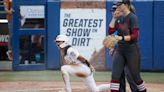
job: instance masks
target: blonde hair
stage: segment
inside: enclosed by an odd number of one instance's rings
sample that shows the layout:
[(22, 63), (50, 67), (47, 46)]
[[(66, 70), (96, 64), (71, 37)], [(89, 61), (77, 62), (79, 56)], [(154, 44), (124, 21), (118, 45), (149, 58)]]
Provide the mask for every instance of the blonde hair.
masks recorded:
[(129, 8), (130, 12), (134, 13), (135, 15), (136, 13), (135, 7), (131, 4), (130, 3)]

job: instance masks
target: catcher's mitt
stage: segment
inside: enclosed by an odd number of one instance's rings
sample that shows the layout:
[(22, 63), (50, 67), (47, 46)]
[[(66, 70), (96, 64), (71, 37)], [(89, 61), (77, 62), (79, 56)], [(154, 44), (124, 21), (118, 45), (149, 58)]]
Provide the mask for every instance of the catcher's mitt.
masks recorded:
[(114, 48), (117, 43), (119, 40), (116, 36), (108, 35), (110, 36), (108, 36), (103, 40), (103, 44), (105, 48), (109, 48), (110, 49)]

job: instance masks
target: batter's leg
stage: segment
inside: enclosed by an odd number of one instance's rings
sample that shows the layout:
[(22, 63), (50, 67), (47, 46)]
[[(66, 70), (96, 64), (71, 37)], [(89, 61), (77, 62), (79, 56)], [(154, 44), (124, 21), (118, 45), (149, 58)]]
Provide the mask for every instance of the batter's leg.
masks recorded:
[(65, 65), (61, 67), (62, 75), (65, 85), (65, 88), (67, 92), (72, 92), (70, 81), (70, 77), (69, 79), (70, 75), (78, 77), (85, 78), (88, 76), (90, 75), (88, 74), (92, 74), (91, 73), (90, 69), (85, 65), (83, 64), (79, 64), (77, 65)]
[(61, 68), (62, 76), (63, 80), (64, 80), (66, 92), (72, 92), (70, 81), (69, 74), (66, 69), (67, 69), (67, 66), (62, 66)]
[(109, 91), (110, 87), (110, 84), (103, 84), (96, 86), (95, 79), (94, 81), (93, 72), (91, 75), (86, 78), (85, 79), (84, 81), (86, 85), (90, 91), (91, 92), (100, 92)]

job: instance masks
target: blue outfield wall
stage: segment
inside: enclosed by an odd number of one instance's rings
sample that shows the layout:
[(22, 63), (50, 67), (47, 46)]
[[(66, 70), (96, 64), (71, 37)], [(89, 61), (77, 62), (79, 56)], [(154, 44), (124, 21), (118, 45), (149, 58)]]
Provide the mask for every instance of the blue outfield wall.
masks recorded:
[(153, 69), (156, 70), (164, 70), (164, 60), (163, 62), (164, 54), (164, 1), (157, 1), (159, 2), (154, 2), (154, 41), (153, 45), (154, 49), (153, 47), (154, 53), (154, 64)]
[(136, 10), (136, 13), (138, 17), (139, 29), (139, 42), (138, 42), (140, 50), (141, 56), (141, 69), (144, 70), (152, 70), (153, 66), (153, 2), (134, 2), (134, 4), (133, 4)]
[[(164, 25), (164, 5), (163, 7), (164, 2), (156, 1), (150, 1), (146, 2), (142, 1), (140, 2), (133, 2), (134, 7), (135, 5), (137, 16), (138, 16), (140, 32), (139, 42), (138, 42), (141, 54), (141, 69), (144, 70), (150, 70), (148, 71), (155, 70), (164, 70), (164, 61), (163, 63), (162, 58), (164, 55), (163, 53), (164, 49), (164, 33), (163, 29)], [(47, 5), (47, 13), (48, 11), (47, 18), (48, 18), (47, 21), (48, 24), (47, 29), (48, 29), (47, 34), (47, 62), (48, 60), (47, 67), (49, 69), (59, 69), (60, 67), (60, 57), (59, 52), (55, 45), (56, 44), (52, 44), (54, 40), (55, 37), (59, 34), (60, 26), (60, 2), (57, 1), (59, 0), (48, 0)], [(107, 11), (106, 19), (107, 23), (106, 24), (106, 31), (108, 35), (108, 26), (112, 16), (110, 10), (112, 6), (112, 2), (107, 2), (106, 5), (106, 13)], [(108, 50), (106, 50), (106, 64), (108, 69), (111, 69), (112, 65), (112, 63), (111, 58), (108, 52)]]
[[(30, 1), (30, 2), (26, 0), (18, 3), (19, 0), (15, 0), (15, 2), (13, 2), (13, 9), (14, 9), (16, 13), (13, 13), (13, 23), (18, 25), (14, 25), (13, 40), (12, 38), (13, 44), (12, 42), (13, 46), (14, 57), (13, 67), (16, 71), (17, 69), (21, 70), (31, 68), (38, 67), (38, 69), (59, 69), (60, 67), (60, 55), (59, 51), (55, 45), (54, 40), (56, 36), (60, 33), (60, 0), (36, 0)], [(164, 8), (164, 1), (134, 1), (133, 4), (136, 9), (136, 13), (138, 17), (139, 28), (140, 30), (139, 42), (138, 42), (140, 50), (141, 56), (141, 69), (143, 70), (156, 71), (164, 71), (164, 63), (163, 59), (164, 55)], [(18, 67), (19, 63), (19, 36), (24, 34), (28, 35), (35, 34), (42, 34), (46, 35), (46, 61), (47, 61), (45, 66), (41, 67), (37, 66), (28, 66)], [(46, 23), (47, 23), (46, 27), (46, 31), (42, 32), (34, 31), (28, 31), (30, 30), (24, 31), (20, 31), (19, 27), (18, 16), (18, 5), (21, 4), (30, 4), (28, 5), (34, 4), (38, 4), (39, 3), (47, 6), (46, 7)], [(112, 2), (107, 1), (106, 4), (106, 32), (108, 36), (108, 26), (112, 17), (110, 10), (112, 6)], [(111, 69), (112, 67), (112, 62), (111, 58), (109, 54), (109, 50), (106, 50), (106, 65), (107, 69)]]
[[(110, 10), (112, 6), (112, 2), (106, 2), (106, 35), (108, 35), (108, 29), (110, 21), (112, 17)], [(106, 53), (105, 51), (106, 57), (106, 65), (107, 69), (111, 69), (112, 67), (112, 59), (110, 58), (112, 58), (109, 54), (109, 49), (106, 49)]]
[(47, 35), (47, 62), (48, 60), (47, 64), (47, 68), (50, 69), (59, 69), (60, 67), (60, 55), (58, 50), (54, 42), (54, 38), (59, 34), (60, 30), (60, 21), (59, 23), (60, 19), (60, 4), (59, 0), (49, 0), (47, 4), (47, 10), (48, 14), (47, 16), (48, 20), (47, 18), (48, 23), (47, 30), (48, 28)]

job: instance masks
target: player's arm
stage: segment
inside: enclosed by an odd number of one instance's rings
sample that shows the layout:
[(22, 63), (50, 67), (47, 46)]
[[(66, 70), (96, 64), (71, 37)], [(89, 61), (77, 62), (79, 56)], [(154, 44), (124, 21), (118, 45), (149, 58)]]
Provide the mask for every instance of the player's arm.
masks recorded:
[(78, 60), (84, 64), (85, 64), (92, 70), (90, 71), (94, 71), (94, 70), (93, 66), (89, 63), (87, 59), (86, 59), (82, 56), (80, 54), (76, 49), (71, 48), (67, 50), (69, 51), (68, 52), (70, 56), (70, 57)]
[(90, 64), (87, 60), (88, 59), (86, 59), (81, 55), (79, 54), (81, 53), (77, 52), (79, 51), (73, 48), (69, 48), (67, 52), (69, 56), (73, 59), (76, 59), (85, 64), (86, 64), (89, 68)]
[(89, 60), (86, 60), (83, 56), (79, 55), (77, 59), (88, 66), (89, 67), (92, 65), (87, 61)]
[(79, 60), (83, 63), (85, 64), (90, 68), (91, 72), (95, 72), (95, 70), (93, 66), (88, 62), (89, 61), (82, 56), (80, 54), (78, 57), (78, 61)]
[(67, 53), (68, 53), (71, 58), (73, 59), (77, 59), (81, 62), (85, 64), (89, 67), (90, 67), (90, 63), (86, 60), (88, 59), (86, 59), (82, 56), (80, 54), (77, 50), (73, 48), (69, 48)]
[(112, 19), (109, 25), (108, 32), (110, 35), (114, 33), (116, 31), (115, 26), (115, 24), (116, 18), (112, 18)]
[(130, 23), (128, 24), (130, 24), (130, 28), (131, 34), (126, 36), (118, 36), (119, 40), (130, 41), (136, 41), (138, 39), (139, 33), (138, 23), (137, 18), (136, 16), (132, 16), (130, 19)]
[(111, 21), (109, 25), (108, 32), (109, 34), (113, 34), (116, 30), (116, 26), (115, 28), (117, 18), (120, 16), (120, 11), (117, 9), (115, 9), (117, 10), (112, 13), (112, 17)]

